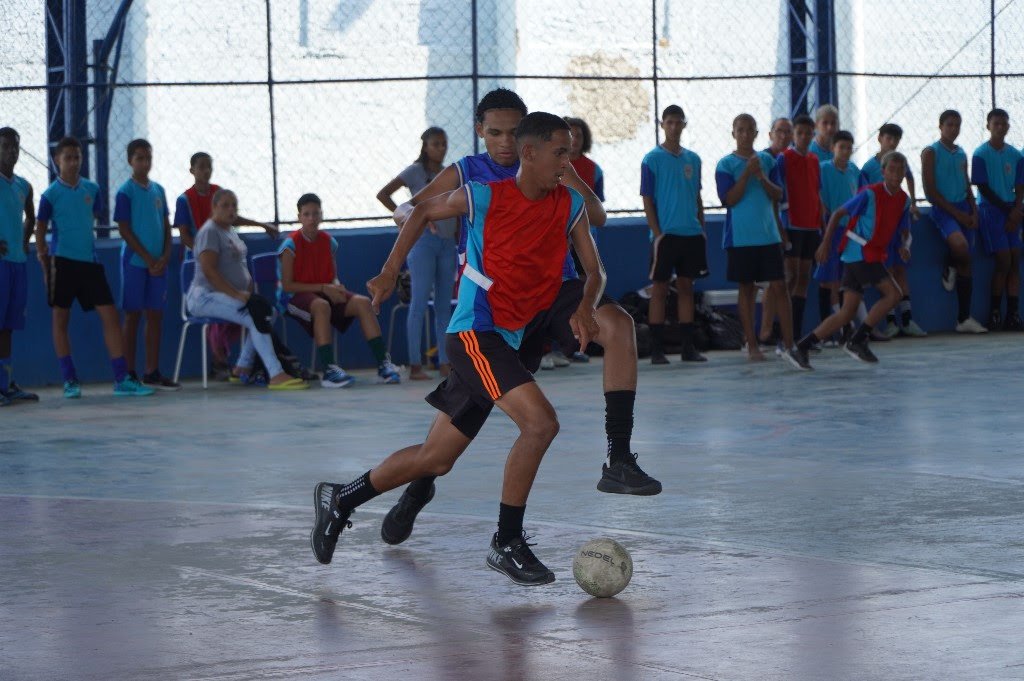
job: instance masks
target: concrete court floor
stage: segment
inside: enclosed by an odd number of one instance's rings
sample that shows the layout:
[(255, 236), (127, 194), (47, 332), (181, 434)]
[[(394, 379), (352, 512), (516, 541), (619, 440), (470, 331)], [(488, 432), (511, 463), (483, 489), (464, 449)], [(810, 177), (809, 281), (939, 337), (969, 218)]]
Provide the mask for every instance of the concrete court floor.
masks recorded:
[[(396, 447), (421, 440), (433, 412), (421, 399), (433, 384), (358, 385), (347, 391), (280, 394), (222, 384), (132, 401), (110, 397), (108, 386), (90, 385), (77, 404), (44, 389), (42, 403), (0, 410), (0, 679), (218, 679), (642, 679), (1024, 679), (1024, 466), (1020, 443), (1024, 354), (1016, 335), (876, 343), (881, 365), (867, 368), (835, 349), (813, 358), (817, 372), (797, 375), (775, 361), (750, 366), (736, 353), (713, 353), (708, 366), (642, 364), (634, 444), (645, 466), (665, 482), (665, 493), (652, 499), (607, 495), (595, 491), (604, 445), (599, 361), (541, 374), (540, 382), (560, 412), (562, 430), (540, 472), (526, 515), (538, 554), (558, 575), (554, 585), (520, 588), (483, 565), (494, 524), (502, 463), (514, 429), (504, 416), (495, 416), (438, 492), (407, 544), (391, 548), (379, 541), (379, 522), (398, 494), (388, 494), (356, 512), (330, 567), (315, 564), (308, 545), (313, 483), (354, 478)], [(627, 545), (635, 560), (634, 581), (617, 599), (589, 599), (572, 580), (571, 559), (578, 544), (602, 535)]]

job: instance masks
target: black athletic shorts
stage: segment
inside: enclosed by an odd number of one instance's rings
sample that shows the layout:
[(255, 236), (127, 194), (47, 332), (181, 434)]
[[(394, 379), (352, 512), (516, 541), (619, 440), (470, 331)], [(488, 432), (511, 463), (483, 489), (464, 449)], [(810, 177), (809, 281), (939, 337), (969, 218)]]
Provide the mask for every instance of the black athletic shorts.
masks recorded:
[(522, 364), (516, 351), (496, 332), (463, 331), (456, 333), (447, 333), (445, 340), (448, 360), (451, 364), (451, 373), (438, 387), (425, 398), (428, 403), (451, 418), (453, 425), (470, 439), (475, 438), (486, 421), (496, 400), (512, 389), (534, 380), (532, 374)]
[(91, 311), (97, 306), (115, 304), (105, 274), (105, 270), (101, 264), (70, 259), (54, 255), (50, 260), (48, 279), (48, 301), (50, 306), (65, 309), (71, 308), (75, 299), (77, 299), (83, 311)]
[(817, 250), (821, 243), (821, 235), (819, 230), (808, 230), (787, 228), (787, 234), (790, 242), (790, 246), (789, 250), (785, 252), (785, 256), (805, 260), (813, 260)]
[(680, 277), (691, 279), (698, 279), (707, 277), (709, 273), (706, 254), (706, 239), (704, 235), (690, 235), (662, 234), (653, 241), (651, 249), (651, 266), (649, 276), (653, 282), (669, 282), (673, 271)]
[[(523, 364), (530, 373), (536, 373), (545, 352), (545, 345), (550, 342), (556, 342), (563, 353), (569, 355), (579, 350), (579, 343), (573, 334), (569, 321), (578, 308), (583, 298), (584, 282), (578, 279), (567, 279), (562, 284), (555, 300), (549, 308), (535, 316), (526, 327), (519, 351), (519, 356)], [(613, 299), (603, 294), (597, 304), (597, 308), (610, 304), (617, 304)]]
[(757, 246), (732, 247), (727, 249), (727, 277), (729, 281), (741, 283), (764, 282), (783, 280), (785, 276), (781, 243)]
[(881, 281), (892, 278), (883, 262), (870, 263), (861, 261), (852, 263), (843, 263), (843, 276), (841, 284), (841, 290), (862, 294), (867, 287), (876, 287)]

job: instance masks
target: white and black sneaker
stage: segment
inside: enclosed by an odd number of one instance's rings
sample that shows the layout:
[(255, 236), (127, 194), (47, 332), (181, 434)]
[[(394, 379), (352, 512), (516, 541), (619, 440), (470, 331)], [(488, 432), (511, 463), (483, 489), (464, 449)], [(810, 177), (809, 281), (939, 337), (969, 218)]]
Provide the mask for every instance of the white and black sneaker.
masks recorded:
[(844, 346), (845, 352), (853, 358), (865, 363), (877, 363), (878, 359), (869, 348), (867, 339), (861, 341), (851, 340)]
[(527, 543), (528, 538), (525, 533), (503, 545), (498, 544), (497, 533), (493, 534), (486, 562), (488, 567), (504, 574), (517, 584), (527, 586), (543, 585), (555, 581), (555, 576), (534, 554), (530, 548), (533, 544)]
[(804, 371), (813, 369), (809, 361), (808, 353), (797, 346), (795, 346), (784, 353), (783, 357), (793, 368)]
[(384, 542), (391, 545), (396, 545), (402, 543), (411, 535), (416, 517), (421, 510), (431, 501), (434, 496), (436, 488), (432, 482), (426, 501), (422, 501), (412, 496), (407, 489), (385, 517), (381, 526), (381, 537)]
[(317, 561), (323, 564), (330, 564), (340, 534), (345, 527), (351, 528), (352, 524), (349, 519), (354, 510), (342, 510), (338, 507), (337, 498), (342, 486), (326, 482), (320, 482), (315, 486), (314, 495), (315, 521), (310, 536), (312, 550)]

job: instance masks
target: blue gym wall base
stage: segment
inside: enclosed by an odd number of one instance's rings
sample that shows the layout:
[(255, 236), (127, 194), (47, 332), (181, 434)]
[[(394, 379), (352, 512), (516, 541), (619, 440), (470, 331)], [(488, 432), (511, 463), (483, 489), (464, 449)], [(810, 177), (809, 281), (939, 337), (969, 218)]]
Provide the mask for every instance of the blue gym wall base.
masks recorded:
[[(915, 318), (926, 331), (950, 331), (955, 323), (956, 296), (942, 289), (939, 281), (947, 249), (927, 213), (913, 227), (913, 264), (909, 271)], [(39, 266), (33, 255), (29, 262), (29, 303), (26, 329), (14, 334), (13, 357), (17, 381), (30, 386), (59, 384), (60, 377), (52, 345), (50, 316)], [(646, 285), (649, 266), (648, 231), (642, 218), (613, 219), (608, 227), (593, 231), (608, 273), (607, 293), (615, 298)], [(393, 227), (331, 232), (339, 239), (338, 262), (341, 282), (354, 291), (365, 292), (365, 282), (379, 272), (398, 232)], [(84, 313), (76, 306), (72, 314), (71, 339), (76, 366), (82, 381), (110, 381), (110, 368), (97, 315)], [(176, 246), (170, 273), (169, 291), (163, 326), (160, 367), (165, 374), (171, 375), (180, 332), (180, 246)], [(707, 222), (709, 267), (712, 275), (698, 283), (699, 290), (732, 289), (736, 286), (725, 280), (725, 254), (720, 245), (724, 216), (709, 214)], [(372, 366), (372, 357), (356, 324), (339, 339), (339, 358), (343, 366), (353, 368)], [(973, 304), (974, 316), (983, 322), (988, 312), (988, 286), (992, 271), (992, 259), (975, 251), (973, 264), (975, 280)], [(116, 298), (120, 287), (118, 260), (120, 241), (99, 242), (97, 252)], [(196, 378), (200, 375), (199, 329), (190, 329), (181, 373), (184, 378)], [(303, 363), (309, 361), (310, 340), (296, 323), (288, 320), (287, 342)], [(405, 324), (405, 311), (398, 311), (392, 351), (395, 363), (407, 363)], [(261, 234), (244, 236), (251, 254), (270, 252), (275, 244)], [(804, 330), (812, 328), (817, 319), (816, 287), (810, 287)], [(397, 300), (393, 298), (383, 307), (380, 319), (386, 339), (391, 308)], [(138, 363), (141, 370), (144, 351), (141, 332), (138, 345)]]

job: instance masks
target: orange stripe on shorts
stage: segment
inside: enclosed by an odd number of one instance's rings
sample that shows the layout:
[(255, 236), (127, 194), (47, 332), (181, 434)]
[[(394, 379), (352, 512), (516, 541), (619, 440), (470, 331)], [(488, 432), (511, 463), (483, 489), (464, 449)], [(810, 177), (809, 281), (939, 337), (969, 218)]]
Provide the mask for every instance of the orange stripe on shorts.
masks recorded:
[(501, 398), (501, 392), (497, 381), (491, 369), (489, 362), (479, 349), (478, 339), (473, 331), (465, 331), (458, 334), (463, 343), (484, 386), (493, 401)]

